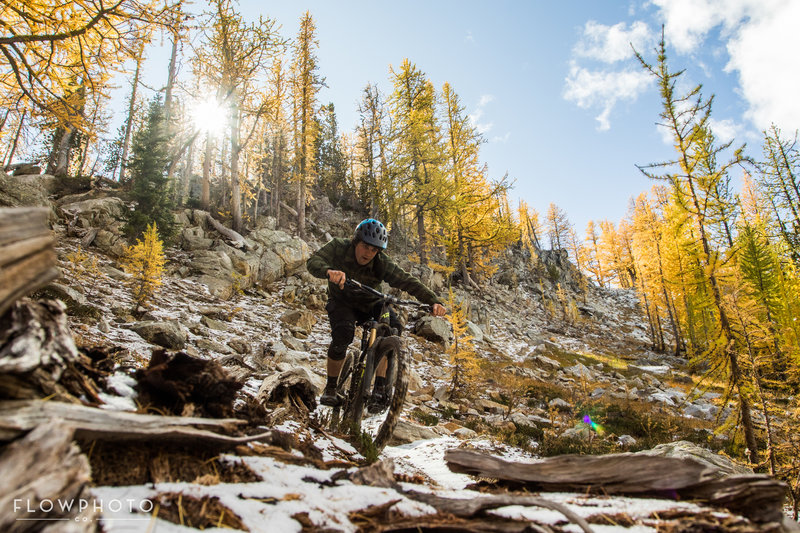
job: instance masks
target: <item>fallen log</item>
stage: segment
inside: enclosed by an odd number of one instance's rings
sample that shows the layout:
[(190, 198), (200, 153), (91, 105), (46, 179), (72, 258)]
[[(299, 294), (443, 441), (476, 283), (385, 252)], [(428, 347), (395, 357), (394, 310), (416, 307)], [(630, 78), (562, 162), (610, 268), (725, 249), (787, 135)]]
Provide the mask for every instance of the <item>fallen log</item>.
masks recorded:
[(56, 530), (54, 522), (64, 527), (58, 531), (83, 532), (96, 532), (96, 512), (94, 502), (86, 487), (90, 481), (91, 473), (87, 458), (73, 442), (73, 433), (71, 428), (52, 420), (37, 427), (22, 438), (6, 446), (0, 456), (0, 479), (4, 480), (0, 488), (0, 530), (10, 532), (37, 531), (49, 524), (51, 532)]
[(202, 211), (198, 211), (198, 213), (202, 213), (207, 221), (212, 225), (216, 231), (228, 239), (234, 247), (244, 250), (247, 250), (247, 246), (244, 237), (237, 232), (230, 228), (225, 227), (224, 225), (212, 217), (210, 213)]
[(451, 471), (496, 479), (523, 485), (529, 490), (550, 491), (570, 490), (608, 494), (619, 494), (687, 500), (692, 499), (723, 507), (760, 523), (780, 521), (787, 487), (784, 483), (765, 475), (745, 475), (721, 477), (718, 471), (691, 459), (626, 453), (597, 456), (564, 455), (548, 458), (536, 463), (516, 463), (470, 450), (452, 449), (445, 452), (445, 459)]
[(0, 208), (0, 317), (4, 314), (17, 299), (36, 290), (59, 276), (54, 248), (54, 238), (47, 224), (49, 210), (45, 208)]
[(449, 514), (462, 518), (471, 518), (487, 510), (495, 509), (508, 506), (528, 506), (544, 508), (556, 511), (562, 514), (571, 522), (577, 525), (586, 533), (593, 533), (592, 527), (580, 516), (568, 509), (565, 505), (539, 497), (519, 494), (484, 495), (473, 498), (444, 498), (434, 494), (411, 491), (403, 491), (404, 495), (410, 498), (427, 504), (437, 509), (440, 513)]
[(98, 388), (86, 371), (90, 365), (88, 359), (79, 353), (68, 326), (64, 306), (61, 302), (49, 300), (34, 302), (27, 299), (21, 299), (14, 303), (0, 323), (0, 398), (17, 399), (26, 399), (49, 396), (64, 402), (80, 403), (82, 397), (95, 404), (102, 403), (98, 395)]
[(281, 443), (285, 437), (276, 430), (248, 436), (230, 436), (222, 433), (232, 433), (249, 422), (238, 419), (213, 419), (190, 417), (163, 416), (113, 411), (66, 403), (34, 400), (0, 402), (0, 441), (13, 439), (37, 426), (59, 420), (74, 429), (75, 439), (110, 441), (156, 441), (187, 444), (224, 449), (254, 441), (269, 443)]

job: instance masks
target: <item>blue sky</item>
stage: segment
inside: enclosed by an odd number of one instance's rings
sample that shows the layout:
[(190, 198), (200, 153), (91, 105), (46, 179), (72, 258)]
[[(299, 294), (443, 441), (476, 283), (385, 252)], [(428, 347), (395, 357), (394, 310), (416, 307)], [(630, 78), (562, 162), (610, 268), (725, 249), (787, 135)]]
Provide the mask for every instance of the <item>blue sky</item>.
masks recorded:
[[(749, 155), (760, 156), (761, 131), (774, 121), (790, 135), (800, 126), (800, 70), (796, 53), (800, 48), (800, 2), (793, 0), (688, 0), (614, 1), (589, 0), (541, 1), (406, 0), (402, 2), (360, 1), (318, 1), (264, 2), (241, 0), (240, 7), (246, 20), (262, 15), (277, 20), (285, 37), (295, 37), (302, 12), (310, 11), (317, 25), (319, 69), (327, 84), (318, 97), (321, 103), (334, 102), (341, 130), (352, 131), (357, 121), (357, 102), (366, 83), (377, 84), (385, 95), (390, 94), (389, 68), (407, 58), (426, 74), (438, 89), (449, 81), (487, 140), (481, 155), (494, 179), (507, 173), (514, 184), (512, 199), (522, 198), (543, 215), (551, 201), (566, 211), (581, 237), (589, 219), (619, 221), (625, 214), (630, 198), (652, 186), (635, 166), (669, 159), (673, 152), (656, 125), (661, 107), (656, 88), (631, 54), (631, 42), (650, 59), (664, 23), (672, 70), (687, 68), (686, 85), (702, 83), (705, 95), (715, 94), (714, 129), (719, 139), (747, 143)], [(168, 51), (152, 50), (148, 61), (151, 86), (159, 86)], [(190, 73), (185, 65), (181, 77)]]

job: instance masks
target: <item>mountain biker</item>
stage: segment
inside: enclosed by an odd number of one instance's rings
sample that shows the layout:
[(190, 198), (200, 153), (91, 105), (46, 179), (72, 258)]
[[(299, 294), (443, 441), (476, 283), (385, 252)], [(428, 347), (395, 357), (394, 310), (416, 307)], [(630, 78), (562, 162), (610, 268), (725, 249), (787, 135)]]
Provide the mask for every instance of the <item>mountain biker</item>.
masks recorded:
[[(327, 354), (327, 382), (319, 402), (324, 405), (333, 406), (340, 404), (341, 398), (336, 391), (337, 380), (348, 348), (354, 337), (356, 324), (371, 319), (377, 319), (381, 311), (381, 305), (374, 296), (365, 293), (343, 292), (345, 281), (350, 278), (377, 289), (382, 281), (407, 292), (423, 303), (431, 305), (433, 316), (443, 316), (447, 312), (441, 300), (418, 279), (398, 266), (385, 252), (388, 242), (387, 230), (380, 221), (368, 218), (358, 224), (351, 239), (335, 238), (321, 248), (309, 258), (306, 265), (309, 273), (316, 277), (328, 279), (328, 302), (326, 306), (331, 328), (331, 341)], [(386, 359), (378, 366), (371, 401), (380, 405), (387, 400), (385, 387)], [(390, 309), (390, 324), (392, 328), (402, 329), (394, 312)]]

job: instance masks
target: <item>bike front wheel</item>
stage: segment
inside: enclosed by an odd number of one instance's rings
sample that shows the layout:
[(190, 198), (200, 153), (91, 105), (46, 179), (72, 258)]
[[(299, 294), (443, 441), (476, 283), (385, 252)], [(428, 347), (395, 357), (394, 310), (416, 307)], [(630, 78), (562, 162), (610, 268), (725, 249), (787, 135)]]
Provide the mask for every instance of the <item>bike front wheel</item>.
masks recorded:
[[(363, 400), (354, 414), (354, 426), (364, 436), (369, 436), (377, 452), (381, 451), (389, 441), (399, 420), (404, 404), (408, 388), (408, 363), (402, 339), (396, 335), (380, 338), (370, 350), (361, 385), (361, 392), (360, 396)], [(387, 357), (388, 361), (386, 377), (386, 389), (387, 400), (386, 405), (372, 413), (365, 413), (364, 404), (370, 405), (369, 399), (372, 393), (377, 367), (382, 357)]]

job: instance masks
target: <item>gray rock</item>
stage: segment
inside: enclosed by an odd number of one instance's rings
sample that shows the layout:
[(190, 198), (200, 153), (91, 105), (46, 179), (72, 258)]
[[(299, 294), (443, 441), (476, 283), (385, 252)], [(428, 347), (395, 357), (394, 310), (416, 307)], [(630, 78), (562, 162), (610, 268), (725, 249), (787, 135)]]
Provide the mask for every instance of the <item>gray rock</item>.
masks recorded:
[(462, 427), (455, 430), (452, 434), (462, 439), (468, 439), (477, 437), (478, 433), (471, 429), (464, 427)]
[(210, 295), (211, 295), (222, 300), (228, 300), (234, 295), (234, 285), (233, 281), (209, 275), (202, 275), (194, 279), (198, 282), (206, 286)]
[(42, 298), (50, 298), (62, 301), (66, 306), (68, 314), (78, 317), (88, 317), (94, 319), (100, 319), (103, 313), (100, 309), (87, 303), (85, 295), (69, 286), (54, 282), (49, 284), (36, 292), (37, 297)]
[(214, 330), (223, 331), (228, 331), (228, 325), (222, 321), (216, 320), (207, 316), (202, 316), (200, 321), (204, 325), (210, 329)]
[(746, 475), (754, 473), (749, 468), (734, 462), (729, 458), (718, 454), (687, 441), (678, 441), (674, 442), (661, 444), (652, 449), (639, 452), (638, 454), (692, 459), (715, 470), (719, 473), (719, 477), (724, 477), (730, 475)]
[(261, 282), (267, 284), (272, 283), (283, 277), (285, 270), (284, 264), (280, 257), (273, 250), (265, 250), (260, 257), (259, 270), (259, 278)]
[(618, 445), (624, 447), (628, 447), (632, 446), (636, 444), (636, 439), (631, 436), (626, 434), (627, 435), (622, 435), (618, 437), (617, 442)]
[(283, 334), (281, 337), (281, 341), (289, 348), (292, 350), (299, 351), (301, 352), (306, 351), (306, 347), (302, 341), (289, 334)]
[(560, 398), (556, 398), (551, 400), (548, 404), (549, 407), (560, 411), (571, 411), (572, 407), (569, 403), (564, 400)]
[(479, 326), (474, 323), (470, 321), (466, 321), (467, 335), (471, 336), (473, 342), (478, 343), (484, 341), (484, 332)]
[(232, 339), (227, 343), (230, 348), (239, 354), (245, 355), (250, 353), (251, 349), (249, 344), (243, 340), (239, 339)]
[(180, 241), (181, 248), (188, 251), (205, 250), (210, 249), (213, 243), (212, 239), (205, 237), (205, 233), (201, 227), (187, 227), (181, 232)]
[(114, 257), (122, 257), (126, 254), (127, 242), (118, 232), (120, 228), (111, 228), (109, 229), (99, 229), (94, 239), (91, 244), (103, 252)]
[[(37, 175), (21, 176), (17, 176), (11, 177), (0, 171), (0, 206), (9, 207), (36, 206), (42, 206), (49, 207), (50, 205), (48, 198), (50, 191), (52, 180), (52, 176), (41, 176)], [(50, 178), (49, 182), (46, 178)]]
[(309, 335), (316, 321), (316, 318), (313, 312), (303, 309), (289, 310), (281, 316), (280, 320), (294, 331), (299, 331)]
[(400, 419), (388, 444), (394, 446), (411, 443), (416, 441), (437, 438), (439, 435), (428, 427), (420, 426), (404, 420)]
[(448, 400), (450, 397), (450, 388), (446, 385), (442, 385), (437, 388), (432, 397), (438, 401)]
[(130, 329), (134, 331), (147, 341), (165, 348), (175, 350), (179, 350), (185, 347), (188, 335), (186, 329), (177, 320), (168, 320), (164, 321), (148, 321), (138, 322), (131, 325)]
[(448, 346), (453, 340), (452, 330), (448, 321), (438, 317), (426, 316), (416, 322), (415, 331), (416, 334), (431, 341), (440, 343)]

